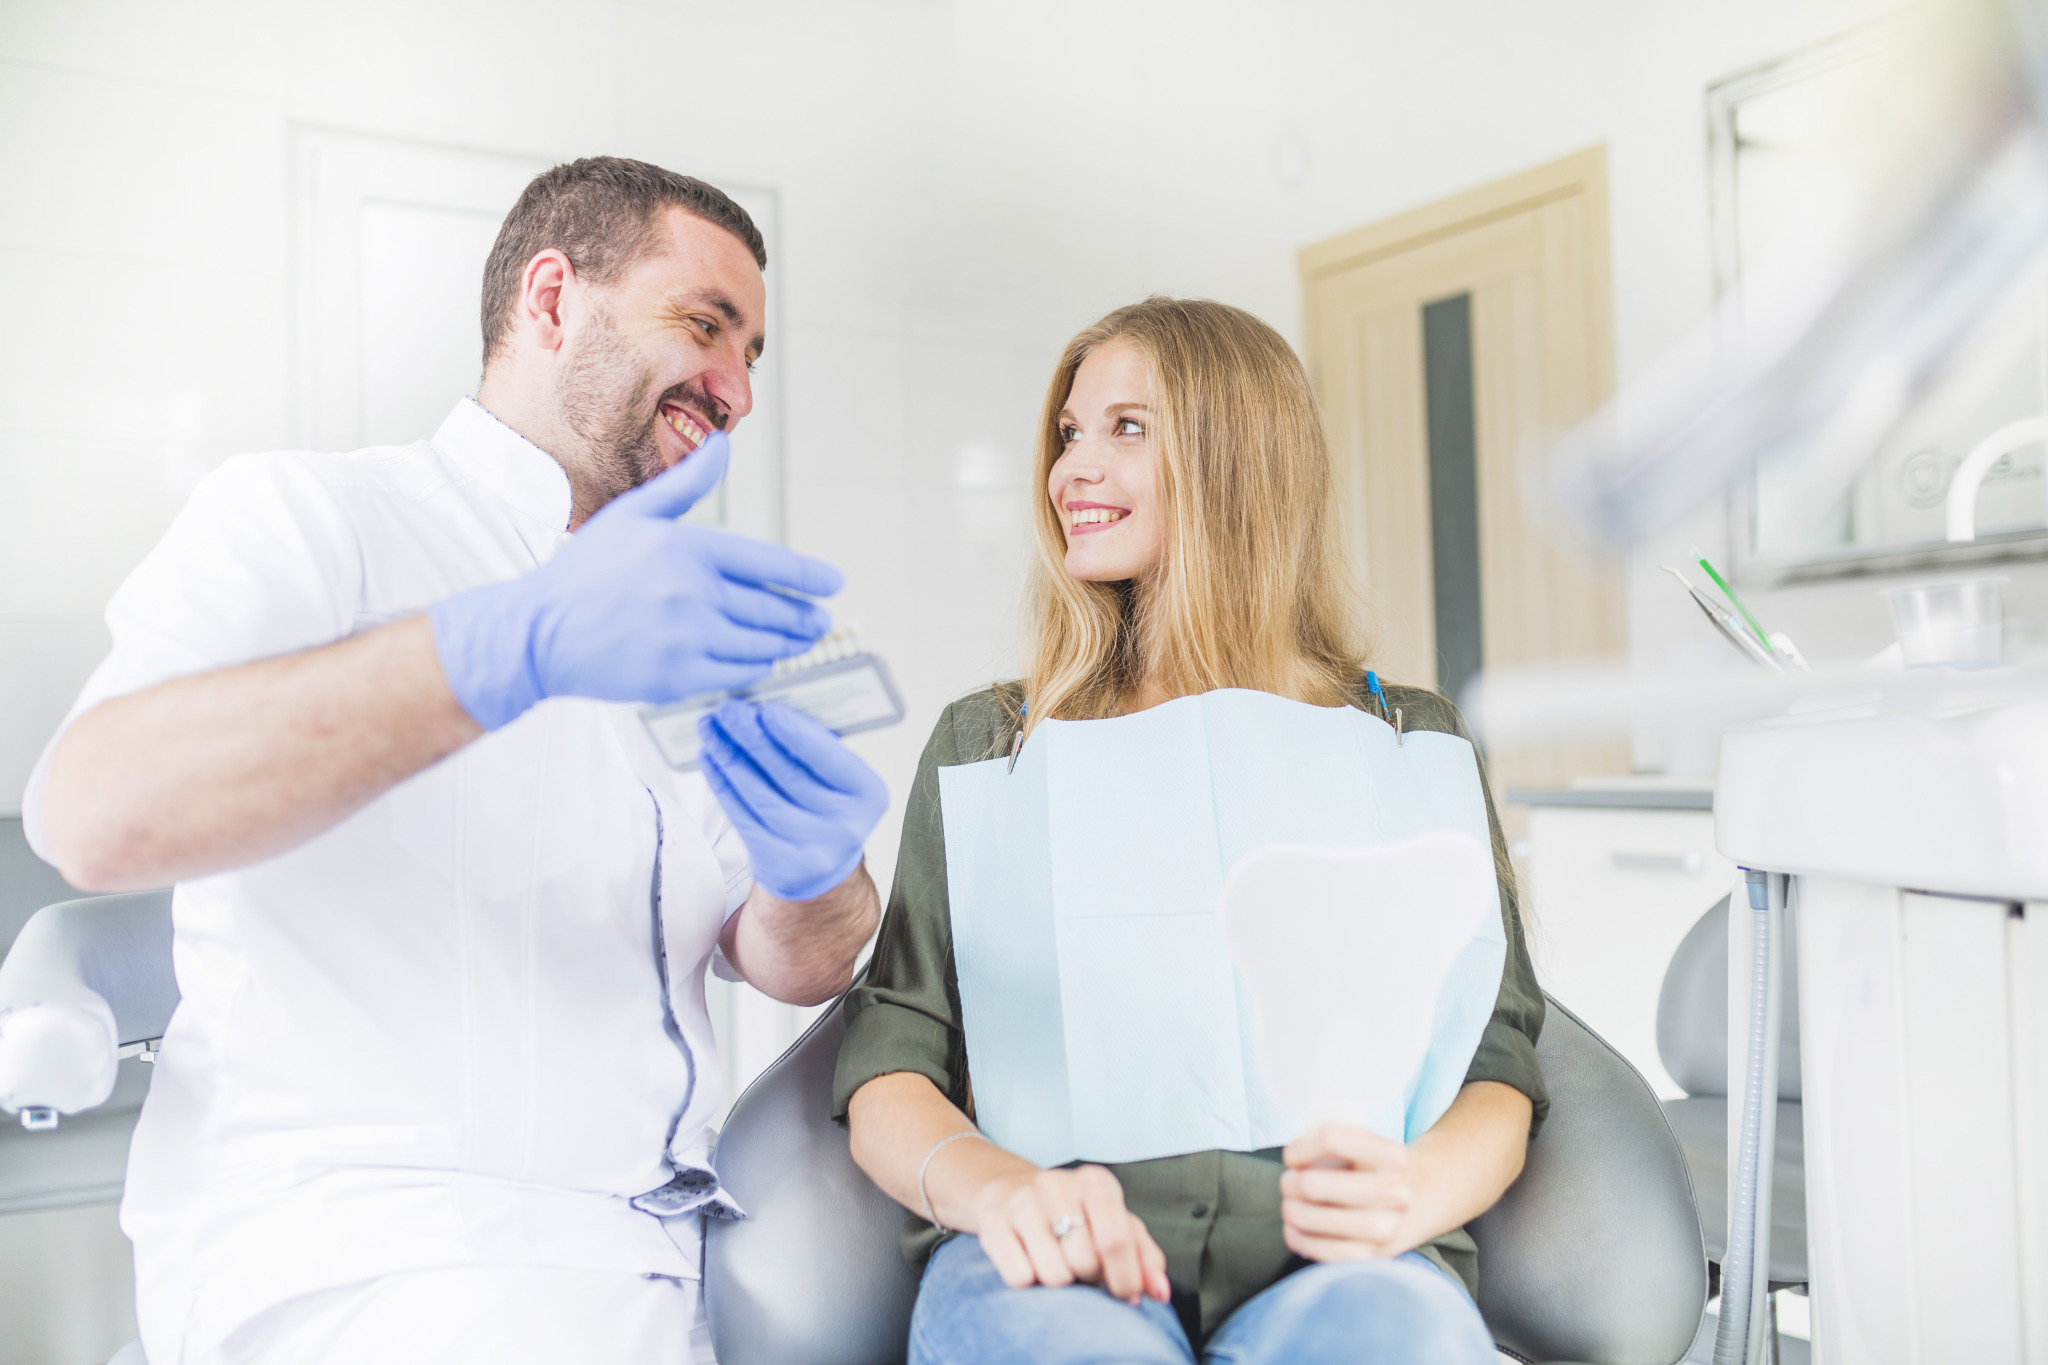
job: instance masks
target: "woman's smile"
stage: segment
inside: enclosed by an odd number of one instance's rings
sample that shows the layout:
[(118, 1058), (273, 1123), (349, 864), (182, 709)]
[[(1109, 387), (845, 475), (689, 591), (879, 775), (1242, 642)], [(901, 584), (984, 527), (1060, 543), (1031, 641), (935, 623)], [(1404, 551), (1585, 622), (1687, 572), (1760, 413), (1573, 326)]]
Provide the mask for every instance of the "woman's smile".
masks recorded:
[(1121, 522), (1130, 515), (1130, 509), (1099, 503), (1075, 500), (1063, 504), (1069, 519), (1068, 529), (1070, 536), (1097, 533)]

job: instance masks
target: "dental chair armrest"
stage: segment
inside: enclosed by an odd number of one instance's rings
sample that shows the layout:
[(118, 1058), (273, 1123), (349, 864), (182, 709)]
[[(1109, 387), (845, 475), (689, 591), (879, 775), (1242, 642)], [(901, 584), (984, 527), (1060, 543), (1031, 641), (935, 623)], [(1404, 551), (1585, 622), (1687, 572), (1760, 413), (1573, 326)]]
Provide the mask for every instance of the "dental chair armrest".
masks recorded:
[(30, 918), (0, 965), (0, 1107), (12, 1112), (27, 1108), (74, 1114), (104, 1102), (113, 1088), (121, 1046), (162, 1036), (179, 998), (171, 961), (170, 892), (164, 891), (73, 900), (45, 907)]
[(0, 1011), (0, 1107), (12, 1113), (24, 1109), (50, 1109), (69, 1115), (98, 1106), (111, 1095), (117, 1072), (118, 1054), (111, 1011), (100, 1001), (98, 1009), (63, 1003), (39, 1002)]

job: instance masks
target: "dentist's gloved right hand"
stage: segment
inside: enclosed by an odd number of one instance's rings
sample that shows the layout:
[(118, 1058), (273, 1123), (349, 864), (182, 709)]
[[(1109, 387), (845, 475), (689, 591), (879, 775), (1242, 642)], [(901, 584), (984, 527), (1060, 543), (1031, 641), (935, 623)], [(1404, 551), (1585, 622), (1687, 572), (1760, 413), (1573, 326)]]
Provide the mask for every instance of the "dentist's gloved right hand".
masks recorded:
[(888, 791), (882, 779), (828, 728), (789, 706), (729, 700), (699, 721), (702, 767), (711, 788), (745, 844), (756, 883), (782, 901), (807, 901), (826, 894), (851, 876), (863, 858), (865, 841), (888, 806)]
[(729, 437), (717, 431), (681, 463), (605, 505), (547, 563), (517, 578), (457, 594), (432, 604), (428, 619), (449, 687), (468, 714), (488, 730), (503, 726), (546, 697), (569, 695), (619, 702), (665, 703), (716, 690), (741, 688), (768, 675), (775, 660), (805, 652), (830, 628), (823, 608), (770, 591), (771, 585), (815, 596), (836, 593), (844, 580), (832, 566), (768, 543), (677, 520), (717, 484), (729, 460)]

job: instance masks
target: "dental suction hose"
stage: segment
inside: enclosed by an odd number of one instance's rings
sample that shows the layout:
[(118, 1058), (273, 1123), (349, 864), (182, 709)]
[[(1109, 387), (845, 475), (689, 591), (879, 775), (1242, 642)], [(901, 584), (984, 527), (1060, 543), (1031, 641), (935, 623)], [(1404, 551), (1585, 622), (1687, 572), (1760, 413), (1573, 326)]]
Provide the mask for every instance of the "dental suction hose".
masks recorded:
[(1767, 1319), (1768, 1277), (1780, 1035), (1779, 941), (1783, 931), (1786, 885), (1785, 876), (1744, 869), (1751, 914), (1748, 1022), (1739, 1126), (1730, 1194), (1727, 1245), (1722, 1265), (1720, 1307), (1711, 1365), (1754, 1365), (1760, 1358)]

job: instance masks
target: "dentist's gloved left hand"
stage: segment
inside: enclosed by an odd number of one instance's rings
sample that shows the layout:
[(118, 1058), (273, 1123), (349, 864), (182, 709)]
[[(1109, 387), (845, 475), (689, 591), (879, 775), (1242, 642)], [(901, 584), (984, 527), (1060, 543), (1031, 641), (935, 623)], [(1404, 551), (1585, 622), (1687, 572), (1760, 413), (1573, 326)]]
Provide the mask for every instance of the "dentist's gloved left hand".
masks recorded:
[(805, 901), (823, 895), (850, 877), (863, 858), (865, 841), (888, 806), (888, 791), (882, 779), (829, 729), (792, 708), (778, 704), (757, 705), (732, 698), (700, 721), (701, 764), (711, 787), (747, 847), (756, 883), (784, 901)]

